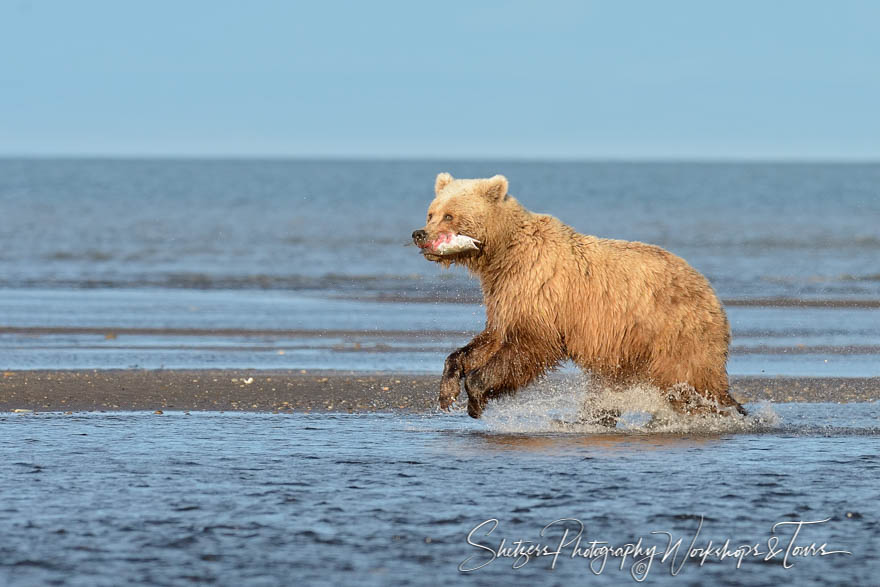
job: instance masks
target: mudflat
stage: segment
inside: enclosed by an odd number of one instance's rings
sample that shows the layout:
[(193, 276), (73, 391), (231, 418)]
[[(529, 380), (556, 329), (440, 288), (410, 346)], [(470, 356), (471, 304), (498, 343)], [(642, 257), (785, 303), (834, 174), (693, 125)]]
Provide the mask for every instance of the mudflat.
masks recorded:
[[(39, 411), (147, 410), (226, 411), (427, 412), (437, 409), (440, 375), (392, 373), (333, 372), (325, 371), (220, 369), (215, 370), (77, 370), (5, 371), (0, 376), (0, 412), (19, 409)], [(763, 377), (731, 377), (732, 395), (740, 402), (867, 402), (880, 400), (880, 377), (859, 378)]]

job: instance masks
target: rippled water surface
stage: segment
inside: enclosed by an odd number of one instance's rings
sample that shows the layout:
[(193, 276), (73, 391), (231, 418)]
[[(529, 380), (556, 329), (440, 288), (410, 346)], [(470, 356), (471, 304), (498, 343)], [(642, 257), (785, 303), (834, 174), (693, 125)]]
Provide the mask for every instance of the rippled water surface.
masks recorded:
[(449, 171), (458, 177), (487, 177), (501, 172), (510, 179), (511, 193), (532, 211), (554, 214), (579, 231), (600, 236), (656, 243), (682, 256), (710, 278), (722, 297), (778, 296), (801, 297), (876, 297), (880, 291), (880, 270), (874, 261), (880, 246), (880, 165), (640, 163), (487, 161), (372, 161), (0, 160), (0, 287), (153, 287), (227, 289), (279, 289), (377, 296), (382, 294), (446, 296), (477, 291), (463, 271), (443, 274), (408, 245), (410, 232), (422, 226), (437, 172)]
[[(878, 404), (750, 406), (754, 415), (744, 422), (681, 422), (630, 411), (614, 433), (573, 424), (570, 406), (538, 395), (525, 402), (495, 402), (478, 423), (459, 412), (440, 416), (189, 413), (0, 414), (0, 585), (176, 585), (202, 582), (226, 585), (327, 584), (629, 584), (641, 568), (650, 583), (685, 585), (739, 584), (874, 585), (880, 575), (880, 425)], [(445, 354), (466, 341), (484, 322), (477, 283), (463, 271), (442, 271), (407, 245), (411, 231), (421, 226), (438, 171), (466, 178), (507, 174), (513, 195), (534, 211), (553, 214), (583, 233), (656, 243), (685, 258), (708, 277), (727, 307), (733, 333), (729, 371), (734, 375), (861, 377), (880, 375), (880, 165), (624, 163), (479, 161), (216, 161), (0, 160), (0, 369), (183, 368), (275, 368), (440, 373)], [(506, 555), (518, 540), (558, 544), (563, 517), (583, 522), (582, 549), (593, 541), (661, 548), (647, 571), (633, 560), (572, 558), (572, 544), (557, 559), (501, 557), (470, 573), (505, 541)], [(795, 527), (777, 522), (822, 522), (803, 527), (794, 544), (853, 552), (790, 559), (745, 556), (740, 569), (733, 559), (680, 562), (688, 547), (759, 545), (765, 556), (773, 535), (788, 545)], [(677, 559), (660, 563), (665, 536), (683, 540)]]
[[(557, 548), (566, 526), (574, 533), (576, 522), (558, 523), (539, 536), (544, 526), (562, 518), (578, 519), (585, 527), (580, 549), (595, 540), (619, 546), (643, 539), (643, 547), (657, 546), (659, 553), (648, 571), (648, 583), (684, 585), (730, 584), (869, 585), (880, 572), (878, 502), (880, 498), (880, 409), (877, 404), (801, 404), (751, 408), (763, 417), (738, 426), (654, 434), (637, 427), (610, 433), (537, 428), (524, 413), (496, 413), (477, 423), (460, 413), (441, 415), (281, 415), (234, 413), (165, 413), (7, 414), (0, 416), (0, 585), (120, 585), (128, 582), (173, 585), (202, 582), (230, 585), (319, 584), (536, 584), (626, 584), (645, 567), (612, 556), (602, 570), (599, 558), (572, 557), (575, 546), (566, 546), (551, 571), (552, 556), (536, 557), (514, 570), (515, 557), (490, 560), (500, 541), (530, 540)], [(734, 558), (681, 561), (688, 546), (757, 544), (765, 550), (776, 522), (827, 521), (802, 528), (794, 545), (827, 544), (826, 549), (850, 551), (852, 555), (790, 556), (791, 568), (783, 568), (783, 551), (766, 563), (747, 556), (738, 570)], [(662, 531), (683, 542), (676, 561), (659, 562), (668, 538)], [(795, 526), (778, 526), (779, 549), (788, 546)], [(467, 534), (490, 518), (499, 520), (491, 535), (488, 526)], [(469, 574), (458, 569), (488, 563)]]

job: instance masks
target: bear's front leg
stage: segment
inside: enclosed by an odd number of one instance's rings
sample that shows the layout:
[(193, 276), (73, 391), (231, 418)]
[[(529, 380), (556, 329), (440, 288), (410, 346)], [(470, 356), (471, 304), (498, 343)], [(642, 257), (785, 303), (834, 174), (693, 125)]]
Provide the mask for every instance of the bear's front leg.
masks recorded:
[(481, 365), (486, 361), (498, 344), (487, 330), (477, 335), (471, 342), (450, 354), (445, 361), (439, 397), (439, 402), (441, 409), (448, 409), (455, 401), (461, 391), (461, 380), (467, 372)]
[(474, 418), (480, 418), (485, 407), (489, 400), (504, 394), (513, 392), (529, 383), (548, 369), (556, 365), (561, 358), (561, 349), (557, 349), (555, 345), (531, 345), (524, 341), (519, 341), (515, 344), (510, 342), (505, 342), (495, 354), (482, 366), (468, 371), (464, 378), (465, 389), (468, 395), (468, 414)]
[(483, 369), (474, 369), (467, 374), (464, 378), (464, 384), (468, 399), (467, 411), (471, 417), (477, 419), (481, 417), (482, 413), (490, 398), (500, 395), (505, 392), (510, 392), (514, 389), (502, 387), (500, 382), (494, 385), (488, 384)]
[(463, 370), (461, 365), (463, 356), (467, 351), (468, 347), (466, 346), (455, 351), (448, 356), (445, 362), (441, 383), (439, 398), (439, 404), (441, 409), (446, 410), (454, 403), (460, 392), (460, 380), (463, 374)]

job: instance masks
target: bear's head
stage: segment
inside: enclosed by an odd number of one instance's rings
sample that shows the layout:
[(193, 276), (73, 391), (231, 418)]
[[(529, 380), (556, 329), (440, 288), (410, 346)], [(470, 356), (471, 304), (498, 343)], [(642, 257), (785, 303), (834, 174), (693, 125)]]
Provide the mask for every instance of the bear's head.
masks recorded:
[[(493, 240), (493, 232), (498, 215), (498, 207), (508, 199), (508, 180), (502, 174), (486, 179), (455, 179), (448, 173), (438, 173), (435, 184), (435, 197), (429, 206), (425, 227), (413, 232), (412, 237), (416, 245), (420, 247), (426, 259), (448, 265), (453, 262), (466, 263), (482, 255), (487, 244)], [(457, 234), (476, 240), (476, 247), (454, 252), (441, 253), (442, 243), (449, 243)]]

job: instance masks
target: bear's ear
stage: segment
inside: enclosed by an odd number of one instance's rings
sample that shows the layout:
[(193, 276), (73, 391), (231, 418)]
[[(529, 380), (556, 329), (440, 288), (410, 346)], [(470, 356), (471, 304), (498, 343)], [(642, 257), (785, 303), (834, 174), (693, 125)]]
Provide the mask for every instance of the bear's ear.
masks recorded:
[(502, 175), (496, 175), (484, 181), (484, 192), (486, 197), (492, 202), (497, 202), (502, 200), (507, 195), (508, 189), (508, 179)]
[(440, 191), (455, 179), (450, 174), (446, 172), (442, 172), (437, 175), (435, 183), (435, 194), (439, 194)]

